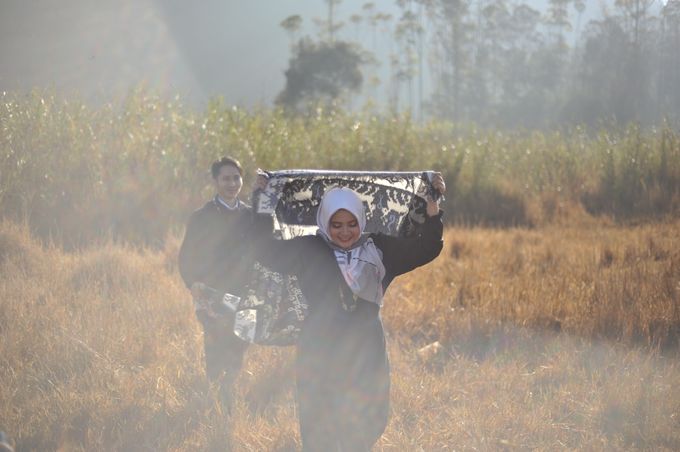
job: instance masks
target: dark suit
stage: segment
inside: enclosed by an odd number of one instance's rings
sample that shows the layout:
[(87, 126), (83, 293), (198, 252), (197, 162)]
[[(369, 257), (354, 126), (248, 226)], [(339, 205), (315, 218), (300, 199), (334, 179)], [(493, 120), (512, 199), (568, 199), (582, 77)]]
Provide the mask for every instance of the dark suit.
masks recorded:
[[(192, 214), (188, 222), (184, 239), (179, 252), (179, 271), (188, 289), (196, 282), (201, 282), (220, 291), (242, 296), (252, 262), (249, 257), (251, 254), (248, 239), (249, 228), (252, 222), (252, 208), (240, 202), (238, 208), (231, 210), (219, 202), (217, 196)], [(248, 344), (235, 336), (232, 330), (227, 328), (215, 318), (206, 315), (201, 311), (197, 311), (197, 315), (203, 326), (206, 367), (206, 374), (211, 381), (219, 383), (222, 400), (229, 406), (232, 383), (241, 367), (244, 353)]]

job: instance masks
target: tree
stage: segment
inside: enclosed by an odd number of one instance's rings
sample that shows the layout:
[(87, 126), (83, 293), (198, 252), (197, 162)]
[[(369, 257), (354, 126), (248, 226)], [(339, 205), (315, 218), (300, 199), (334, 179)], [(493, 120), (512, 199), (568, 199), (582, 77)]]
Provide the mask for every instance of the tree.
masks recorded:
[(320, 35), (322, 40), (324, 39), (331, 43), (335, 41), (336, 32), (344, 26), (344, 22), (337, 22), (335, 9), (337, 5), (343, 1), (341, 0), (324, 0), (328, 8), (326, 20), (316, 18), (314, 21), (321, 30)]
[[(425, 35), (425, 29), (423, 25), (425, 4), (430, 4), (430, 0), (397, 0), (397, 4), (402, 10), (402, 14), (395, 28), (395, 40), (401, 48), (398, 58), (399, 62), (396, 66), (399, 77), (393, 77), (394, 79), (406, 81), (408, 85), (408, 91), (410, 107), (415, 110), (415, 117), (422, 120), (423, 100), (423, 80), (425, 53), (424, 47)], [(413, 78), (417, 76), (417, 101), (414, 100)]]
[(599, 120), (616, 118), (624, 123), (631, 120), (635, 105), (631, 100), (625, 79), (626, 63), (626, 56), (629, 47), (626, 33), (615, 18), (609, 17), (601, 21), (590, 23), (586, 31), (586, 39), (582, 56), (578, 63), (579, 69), (575, 90), (571, 95), (565, 111), (566, 119), (573, 121), (594, 124)]
[(373, 102), (377, 94), (377, 89), (381, 83), (381, 79), (378, 70), (380, 63), (375, 56), (378, 49), (377, 42), (377, 38), (379, 27), (388, 28), (393, 16), (376, 10), (375, 3), (369, 2), (362, 5), (363, 17), (363, 24), (369, 29), (369, 33), (371, 37), (371, 49), (372, 53), (370, 58), (370, 62), (373, 67), (368, 75), (369, 85), (369, 102)]
[(575, 28), (576, 34), (580, 33), (581, 27), (581, 22), (583, 14), (586, 8), (586, 5), (584, 0), (574, 0), (573, 5), (577, 13), (577, 23)]
[(498, 122), (504, 125), (538, 127), (545, 125), (551, 120), (551, 111), (560, 88), (561, 74), (560, 56), (553, 52), (552, 45), (547, 44), (538, 31), (541, 20), (541, 13), (523, 3), (513, 8), (507, 22), (501, 24), (504, 28), (505, 52), (499, 59), (501, 63), (494, 74), (502, 80), (502, 93), (498, 101)]
[(469, 31), (471, 26), (467, 22), (468, 6), (467, 2), (460, 0), (438, 0), (428, 3), (429, 13), (433, 18), (436, 28), (435, 36), (439, 44), (438, 49), (441, 54), (441, 65), (436, 72), (438, 79), (432, 102), (435, 112), (452, 120), (457, 121), (463, 118), (463, 108), (462, 95), (466, 82), (464, 75), (469, 66), (470, 40)]
[(649, 10), (656, 0), (616, 0), (615, 5), (624, 12), (625, 25), (633, 35), (632, 41), (634, 45), (639, 48), (641, 44), (640, 41), (642, 32), (646, 22), (647, 22)]
[(358, 41), (359, 39), (359, 33), (360, 27), (363, 21), (363, 17), (358, 14), (354, 14), (349, 17), (350, 22), (354, 25), (355, 30), (355, 35), (354, 39)]
[(625, 64), (624, 81), (627, 94), (635, 107), (631, 106), (630, 117), (638, 120), (642, 120), (649, 116), (653, 110), (651, 92), (652, 70), (657, 49), (654, 42), (654, 22), (650, 16), (650, 8), (656, 0), (616, 0), (615, 4), (621, 12), (620, 21), (628, 36), (626, 53), (622, 55)]
[(297, 34), (301, 27), (303, 20), (300, 15), (292, 15), (281, 21), (280, 26), (288, 33), (292, 48), (293, 44), (297, 39)]
[(394, 89), (398, 92), (400, 89), (399, 85), (401, 81), (405, 81), (407, 85), (409, 104), (411, 110), (416, 106), (413, 97), (413, 79), (418, 74), (419, 62), (421, 57), (417, 52), (419, 38), (422, 36), (422, 29), (418, 16), (410, 10), (411, 5), (410, 2), (398, 1), (398, 4), (405, 9), (397, 24), (395, 32), (395, 37), (397, 42), (401, 48), (399, 54), (395, 55), (397, 63), (395, 68), (397, 72), (394, 76), (397, 85)]
[(289, 69), (285, 72), (286, 80), (286, 86), (277, 98), (276, 103), (290, 109), (298, 109), (309, 102), (332, 101), (339, 99), (344, 93), (358, 91), (362, 85), (363, 77), (360, 69), (366, 60), (360, 49), (349, 43), (341, 41), (316, 43), (308, 39), (301, 39), (294, 50), (294, 54), (289, 63)]
[(669, 0), (662, 11), (660, 58), (660, 65), (658, 73), (657, 90), (657, 101), (659, 105), (659, 109), (671, 119), (680, 122), (680, 50), (680, 4), (680, 0)]
[(548, 13), (546, 21), (549, 27), (553, 29), (553, 36), (558, 45), (563, 45), (564, 39), (564, 31), (570, 31), (572, 27), (569, 18), (568, 8), (572, 0), (549, 0)]

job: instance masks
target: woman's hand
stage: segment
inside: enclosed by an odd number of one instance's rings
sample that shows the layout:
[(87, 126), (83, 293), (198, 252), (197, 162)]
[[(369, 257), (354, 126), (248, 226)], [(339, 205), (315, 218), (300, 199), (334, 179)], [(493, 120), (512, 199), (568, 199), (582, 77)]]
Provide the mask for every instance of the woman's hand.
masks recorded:
[(439, 201), (446, 190), (446, 185), (443, 178), (442, 174), (438, 172), (435, 172), (431, 182), (434, 189), (439, 195), (436, 200), (432, 196), (428, 196), (427, 203), (427, 207), (426, 212), (429, 217), (436, 216), (439, 212)]
[(261, 191), (266, 189), (268, 182), (268, 178), (266, 174), (260, 170), (256, 173), (256, 178), (253, 187), (253, 191), (261, 190), (259, 191)]

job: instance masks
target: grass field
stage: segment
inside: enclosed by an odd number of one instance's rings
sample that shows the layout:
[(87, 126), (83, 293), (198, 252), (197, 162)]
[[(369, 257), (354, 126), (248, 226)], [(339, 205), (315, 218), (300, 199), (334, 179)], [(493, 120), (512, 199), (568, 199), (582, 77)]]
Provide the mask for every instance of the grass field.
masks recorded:
[[(635, 226), (621, 226), (584, 216), (581, 222), (530, 229), (447, 228), (443, 253), (431, 264), (396, 280), (389, 290), (383, 311), (392, 368), (392, 405), (389, 425), (376, 450), (680, 450), (680, 221), (671, 221)], [(293, 398), (292, 349), (251, 347), (236, 387), (236, 404), (231, 416), (218, 409), (202, 369), (202, 336), (187, 293), (176, 271), (177, 237), (169, 235), (162, 249), (135, 248), (110, 242), (69, 253), (31, 237), (27, 227), (4, 221), (0, 228), (0, 426), (14, 438), (18, 450), (183, 450), (288, 451), (300, 447)], [(441, 345), (430, 354), (417, 352), (434, 341)]]
[(498, 131), (434, 121), (415, 123), (410, 117), (321, 109), (293, 117), (279, 110), (246, 111), (213, 99), (203, 112), (187, 110), (179, 98), (163, 99), (139, 90), (112, 104), (94, 107), (44, 91), (0, 93), (0, 427), (13, 438), (19, 451), (166, 450), (289, 451), (300, 447), (293, 395), (292, 348), (250, 348), (236, 386), (236, 403), (232, 414), (220, 412), (202, 369), (202, 332), (175, 266), (183, 222), (210, 194), (209, 164), (226, 153), (241, 159), (246, 171), (246, 193), (255, 169), (316, 168), (346, 170), (441, 170), (447, 182), (445, 247), (436, 261), (396, 280), (389, 289), (383, 311), (392, 368), (391, 423), (375, 449), (404, 451), (461, 450), (680, 450), (680, 134), (675, 124), (652, 127), (603, 125), (602, 130)]

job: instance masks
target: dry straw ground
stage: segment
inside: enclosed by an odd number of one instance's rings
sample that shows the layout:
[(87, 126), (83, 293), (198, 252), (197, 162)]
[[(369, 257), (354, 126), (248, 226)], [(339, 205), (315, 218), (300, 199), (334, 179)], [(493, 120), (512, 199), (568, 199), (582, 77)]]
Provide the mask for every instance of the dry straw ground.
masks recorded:
[[(631, 227), (586, 222), (578, 226), (551, 226), (536, 230), (447, 229), (443, 254), (433, 263), (397, 280), (388, 293), (384, 315), (389, 338), (393, 385), (391, 421), (376, 450), (680, 450), (680, 302), (680, 222)], [(236, 406), (231, 416), (221, 412), (213, 402), (202, 368), (201, 332), (175, 267), (177, 239), (170, 236), (163, 251), (138, 250), (110, 243), (70, 254), (35, 241), (22, 226), (2, 222), (0, 230), (0, 425), (14, 437), (18, 450), (188, 450), (282, 451), (300, 448), (293, 399), (292, 349), (251, 347), (236, 389)], [(435, 353), (422, 358), (416, 350), (437, 340), (442, 345)]]

